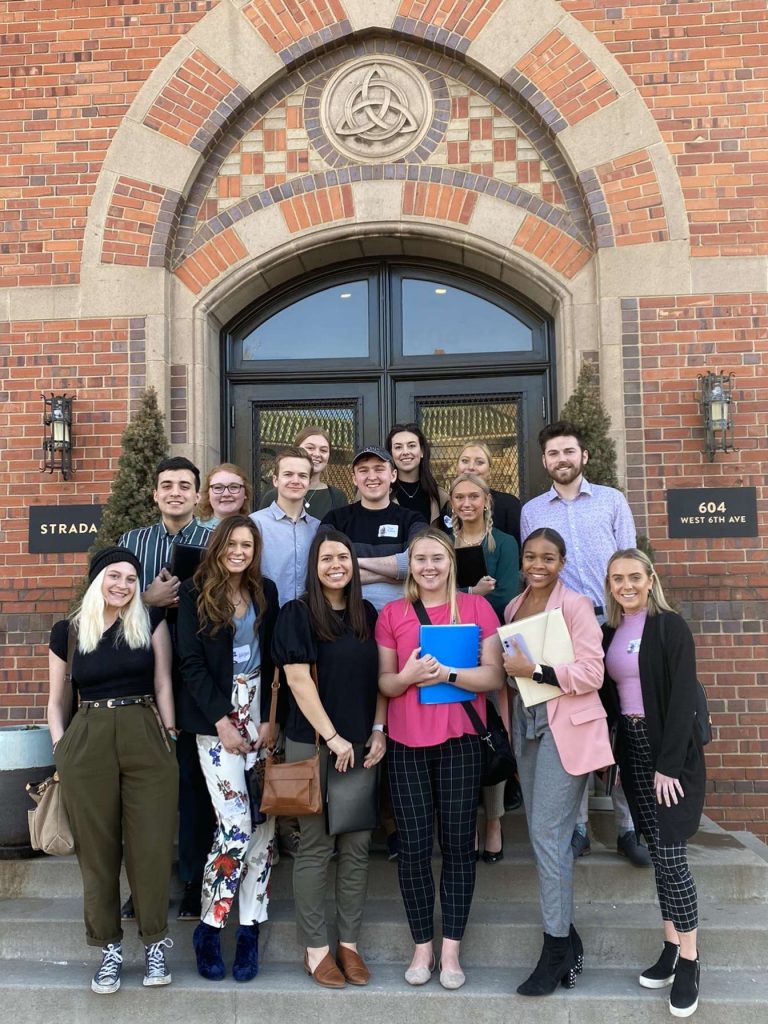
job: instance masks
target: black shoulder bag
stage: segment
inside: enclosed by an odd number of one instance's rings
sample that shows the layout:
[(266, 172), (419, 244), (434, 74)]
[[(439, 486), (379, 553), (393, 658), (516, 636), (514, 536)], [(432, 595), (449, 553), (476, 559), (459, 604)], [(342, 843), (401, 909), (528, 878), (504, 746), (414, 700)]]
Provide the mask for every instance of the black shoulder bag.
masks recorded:
[[(703, 685), (697, 678), (696, 685), (696, 700), (695, 717), (702, 745), (706, 747), (713, 739), (711, 719), (706, 693)], [(664, 660), (668, 667), (667, 653), (665, 640), (664, 613), (660, 613), (659, 630)]]
[[(481, 787), (492, 786), (515, 777), (517, 769), (516, 762), (504, 724), (499, 713), (491, 700), (486, 699), (486, 709), (487, 725), (483, 725), (482, 720), (471, 702), (462, 702), (462, 706), (481, 742), (482, 761), (481, 774)], [(418, 600), (412, 604), (421, 625), (432, 625), (422, 601)]]

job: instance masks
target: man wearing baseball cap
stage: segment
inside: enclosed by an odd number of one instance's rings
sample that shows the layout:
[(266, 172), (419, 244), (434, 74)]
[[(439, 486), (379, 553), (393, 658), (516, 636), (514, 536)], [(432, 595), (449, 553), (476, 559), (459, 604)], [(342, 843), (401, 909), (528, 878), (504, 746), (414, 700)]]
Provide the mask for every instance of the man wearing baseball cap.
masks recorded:
[(376, 445), (368, 445), (357, 452), (352, 463), (352, 475), (359, 497), (356, 502), (328, 511), (321, 524), (340, 530), (350, 538), (358, 557), (364, 596), (379, 612), (385, 604), (402, 596), (407, 567), (407, 548), (412, 537), (428, 525), (421, 514), (402, 507), (391, 500), (391, 489), (397, 477), (391, 454), (385, 449)]

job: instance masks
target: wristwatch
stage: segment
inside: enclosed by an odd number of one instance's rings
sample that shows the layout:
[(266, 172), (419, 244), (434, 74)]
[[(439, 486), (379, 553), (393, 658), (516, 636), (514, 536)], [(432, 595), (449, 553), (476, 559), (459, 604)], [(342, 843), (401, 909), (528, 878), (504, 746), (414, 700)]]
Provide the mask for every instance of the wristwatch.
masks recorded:
[(449, 668), (448, 675), (448, 682), (452, 684), (456, 683), (458, 675), (458, 670), (454, 668)]
[(386, 735), (386, 724), (376, 723), (372, 727), (372, 732), (380, 732)]
[(531, 678), (537, 683), (543, 683), (543, 675), (542, 666), (539, 664), (535, 664), (533, 674), (532, 672)]

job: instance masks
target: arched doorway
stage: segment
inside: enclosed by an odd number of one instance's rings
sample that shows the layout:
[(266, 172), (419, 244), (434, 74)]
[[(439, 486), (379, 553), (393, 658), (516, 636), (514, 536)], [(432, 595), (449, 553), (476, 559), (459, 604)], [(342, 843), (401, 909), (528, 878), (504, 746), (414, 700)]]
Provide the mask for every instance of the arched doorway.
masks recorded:
[(351, 481), (348, 469), (354, 449), (365, 443), (381, 443), (393, 423), (417, 421), (432, 443), (434, 472), (442, 484), (450, 480), (459, 450), (467, 438), (485, 440), (494, 455), (493, 485), (526, 498), (544, 487), (535, 435), (548, 417), (553, 392), (551, 320), (526, 299), (478, 276), (434, 261), (400, 259), (349, 263), (301, 280), (256, 302), (228, 324), (222, 334), (227, 417), (222, 446), (239, 464), (249, 469), (259, 492), (270, 486), (274, 453), (308, 423), (324, 425), (331, 435), (334, 452), (328, 481), (349, 492)]

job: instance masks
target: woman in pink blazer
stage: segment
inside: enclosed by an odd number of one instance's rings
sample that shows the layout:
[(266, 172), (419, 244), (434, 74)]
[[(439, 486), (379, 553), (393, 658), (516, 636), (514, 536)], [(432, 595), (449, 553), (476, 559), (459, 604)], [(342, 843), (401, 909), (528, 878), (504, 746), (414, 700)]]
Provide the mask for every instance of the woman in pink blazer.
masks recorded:
[(538, 965), (516, 992), (523, 995), (548, 995), (560, 984), (571, 989), (583, 965), (583, 945), (573, 925), (573, 903), (571, 838), (587, 774), (613, 762), (604, 710), (598, 692), (603, 680), (602, 634), (589, 599), (568, 589), (558, 579), (566, 557), (564, 539), (555, 531), (545, 527), (530, 534), (523, 545), (522, 568), (527, 588), (506, 607), (504, 618), (507, 623), (560, 608), (573, 643), (574, 661), (557, 665), (536, 664), (513, 642), (513, 654), (505, 653), (504, 666), (509, 677), (525, 677), (560, 688), (562, 695), (527, 708), (517, 694), (511, 731), (540, 886), (540, 900), (544, 929), (544, 943)]

